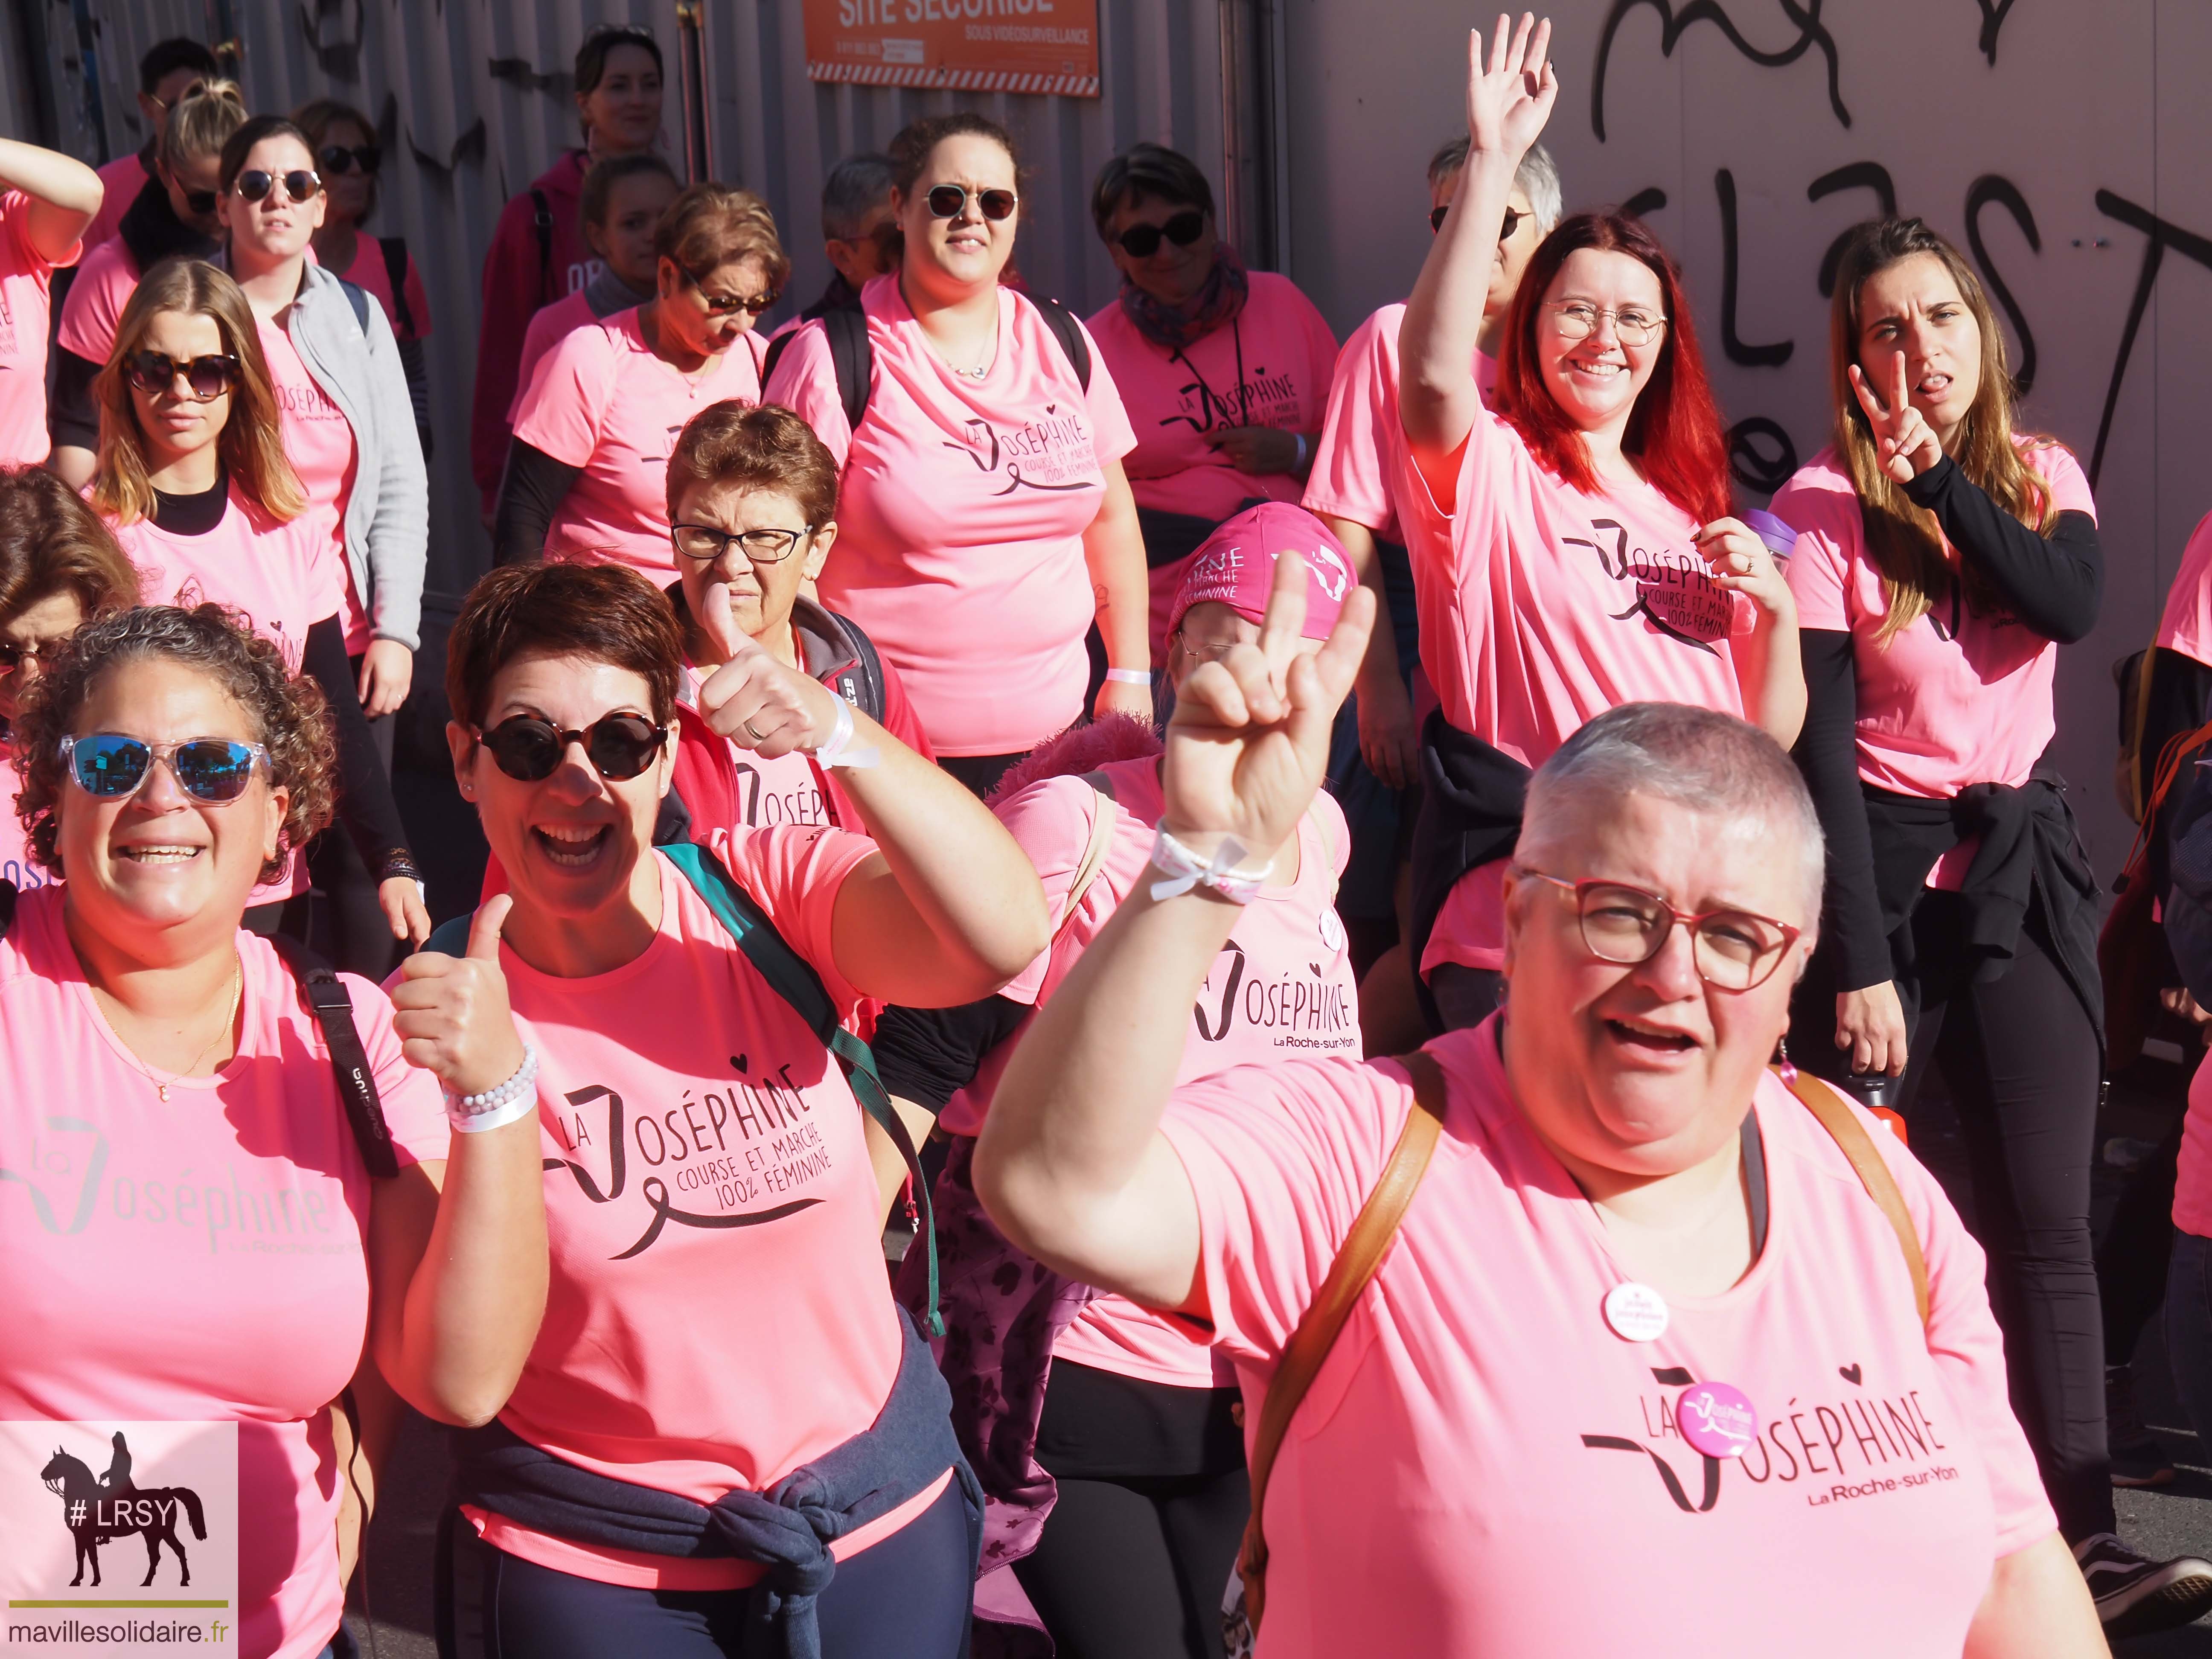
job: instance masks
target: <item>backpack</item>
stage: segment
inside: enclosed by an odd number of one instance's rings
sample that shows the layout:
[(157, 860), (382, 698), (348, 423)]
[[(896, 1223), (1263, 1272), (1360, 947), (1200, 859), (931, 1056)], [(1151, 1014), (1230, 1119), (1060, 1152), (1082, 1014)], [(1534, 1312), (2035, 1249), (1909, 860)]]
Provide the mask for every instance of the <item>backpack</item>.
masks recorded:
[[(382, 1110), (380, 1098), (354, 1018), (349, 992), (337, 975), (312, 954), (289, 939), (272, 936), (268, 940), (297, 980), (303, 1006), (314, 1016), (330, 1053), (332, 1073), (350, 1130), (371, 1176), (390, 1180), (398, 1174), (394, 1143)], [(18, 890), (11, 884), (0, 880), (0, 939), (4, 939), (14, 918)]]
[(406, 278), (409, 259), (404, 237), (387, 236), (377, 239), (395, 309), (398, 333), (410, 337), (415, 332), (415, 323), (406, 293)]
[[(817, 318), (830, 347), (842, 404), (851, 432), (857, 433), (866, 415), (872, 389), (872, 352), (865, 312), (837, 307)], [(1036, 295), (1024, 295), (1037, 310), (1063, 349), (1085, 392), (1089, 390), (1092, 366), (1087, 338), (1073, 313), (1054, 299)], [(794, 329), (771, 342), (760, 376), (764, 389), (784, 351), (801, 331)]]
[(534, 204), (533, 232), (539, 258), (539, 276), (538, 296), (532, 309), (550, 302), (558, 296), (552, 292), (552, 242), (555, 222), (549, 198), (541, 188), (534, 185), (528, 191)]
[[(931, 1194), (910, 1136), (890, 1101), (867, 1043), (842, 1025), (836, 1009), (815, 969), (785, 940), (769, 919), (710, 850), (689, 841), (657, 847), (684, 876), (770, 988), (795, 1011), (836, 1060), (861, 1108), (886, 1133), (907, 1165), (912, 1184), (909, 1212), (916, 1215), (918, 1235), (927, 1241), (927, 1334), (942, 1337), (945, 1327), (939, 1309), (939, 1267)], [(424, 949), (459, 955), (465, 951), (471, 913), (449, 920), (433, 932)]]

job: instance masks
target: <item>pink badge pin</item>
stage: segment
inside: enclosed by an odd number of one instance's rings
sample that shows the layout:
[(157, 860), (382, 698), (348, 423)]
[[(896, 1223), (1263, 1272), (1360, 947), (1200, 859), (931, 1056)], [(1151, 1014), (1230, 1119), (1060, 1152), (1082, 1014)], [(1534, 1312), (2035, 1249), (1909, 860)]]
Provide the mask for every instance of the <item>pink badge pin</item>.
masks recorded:
[(1689, 1445), (1703, 1455), (1728, 1460), (1741, 1456), (1758, 1435), (1759, 1423), (1755, 1408), (1747, 1395), (1729, 1383), (1705, 1382), (1691, 1385), (1678, 1398), (1675, 1409), (1676, 1426)]

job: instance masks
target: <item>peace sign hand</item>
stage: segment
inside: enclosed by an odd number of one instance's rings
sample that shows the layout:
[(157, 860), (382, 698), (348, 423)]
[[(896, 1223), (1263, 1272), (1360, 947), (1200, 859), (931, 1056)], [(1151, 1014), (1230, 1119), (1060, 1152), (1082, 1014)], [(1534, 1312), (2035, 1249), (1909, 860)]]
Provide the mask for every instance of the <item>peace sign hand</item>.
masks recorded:
[(1467, 103), (1471, 147), (1476, 152), (1508, 155), (1516, 163), (1541, 135), (1558, 91), (1557, 80), (1547, 55), (1552, 25), (1524, 12), (1516, 27), (1505, 15), (1499, 15), (1486, 66), (1480, 30), (1470, 31)]
[(1906, 483), (1933, 468), (1943, 459), (1941, 442), (1919, 410), (1911, 404), (1906, 354), (1899, 350), (1893, 357), (1888, 400), (1886, 404), (1875, 394), (1869, 379), (1857, 364), (1849, 365), (1850, 380), (1877, 442), (1877, 463), (1899, 483)]
[(1233, 836), (1254, 856), (1272, 856), (1294, 833), (1324, 775), (1333, 720), (1358, 670), (1374, 618), (1374, 594), (1355, 584), (1325, 644), (1314, 654), (1299, 649), (1306, 606), (1308, 567), (1294, 554), (1279, 556), (1260, 640), (1200, 665), (1181, 686), (1166, 738), (1162, 825), (1200, 856), (1212, 858), (1223, 837)]

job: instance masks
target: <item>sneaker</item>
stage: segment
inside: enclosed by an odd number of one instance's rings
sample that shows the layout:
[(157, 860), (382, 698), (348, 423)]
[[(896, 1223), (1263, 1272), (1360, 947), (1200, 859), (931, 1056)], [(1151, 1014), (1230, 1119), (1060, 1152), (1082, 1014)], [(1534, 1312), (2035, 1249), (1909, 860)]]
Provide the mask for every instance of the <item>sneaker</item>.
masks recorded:
[(2136, 1488), (2167, 1486), (2178, 1477), (2174, 1466), (2139, 1417), (2134, 1400), (2131, 1365), (2118, 1364), (2106, 1367), (2106, 1422), (2112, 1483), (2116, 1487)]
[(2108, 1638), (2130, 1637), (2185, 1626), (2212, 1607), (2212, 1564), (2191, 1556), (2155, 1562), (2131, 1550), (2112, 1533), (2099, 1533), (2077, 1543), (2073, 1549)]

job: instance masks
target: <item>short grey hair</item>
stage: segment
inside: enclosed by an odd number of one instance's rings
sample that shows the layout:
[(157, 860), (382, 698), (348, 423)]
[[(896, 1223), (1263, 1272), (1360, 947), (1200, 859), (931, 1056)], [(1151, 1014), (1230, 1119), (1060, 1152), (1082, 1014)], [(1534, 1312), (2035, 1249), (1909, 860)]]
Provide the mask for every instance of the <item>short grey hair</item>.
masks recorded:
[(894, 183), (894, 165), (890, 156), (876, 152), (862, 152), (845, 157), (830, 171), (823, 186), (821, 200), (822, 223), (825, 237), (840, 240), (856, 240), (866, 232), (872, 213), (887, 199)]
[[(1541, 143), (1532, 145), (1517, 167), (1514, 183), (1528, 200), (1535, 217), (1540, 239), (1555, 228), (1564, 216), (1563, 188), (1556, 163)], [(1463, 133), (1444, 143), (1433, 155), (1427, 167), (1427, 179), (1432, 189), (1463, 169), (1470, 148), (1469, 139)]]
[(1767, 732), (1734, 716), (1686, 705), (1646, 702), (1618, 706), (1585, 724), (1537, 770), (1528, 787), (1520, 845), (1532, 848), (1572, 833), (1574, 826), (1608, 812), (1627, 794), (1641, 793), (1704, 812), (1755, 822), (1795, 849), (1805, 898), (1808, 928), (1819, 921), (1825, 875), (1825, 841), (1819, 818), (1802, 775), (1787, 752)]

